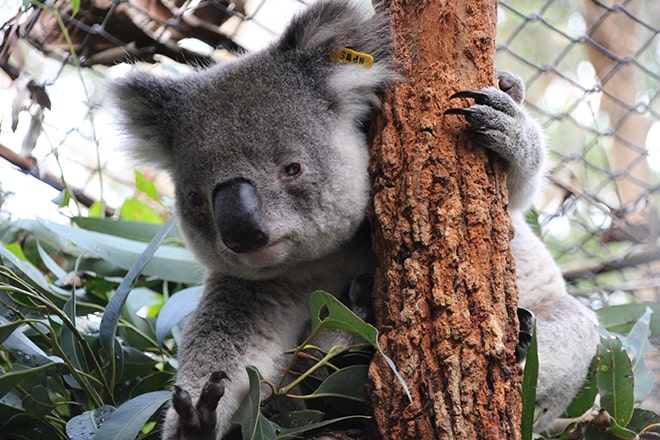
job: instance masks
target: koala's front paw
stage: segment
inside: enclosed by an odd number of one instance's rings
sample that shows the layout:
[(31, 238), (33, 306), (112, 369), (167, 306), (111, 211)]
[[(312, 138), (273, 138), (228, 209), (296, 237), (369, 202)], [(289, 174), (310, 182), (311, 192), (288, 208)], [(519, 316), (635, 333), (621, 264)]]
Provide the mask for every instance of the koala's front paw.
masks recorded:
[(524, 87), (521, 80), (514, 75), (503, 72), (499, 74), (500, 89), (493, 87), (486, 87), (477, 91), (461, 91), (452, 95), (449, 99), (466, 98), (474, 99), (475, 104), (468, 107), (446, 109), (445, 114), (463, 115), (468, 123), (466, 131), (473, 136), (477, 142), (501, 156), (508, 163), (508, 174), (507, 183), (509, 191), (510, 209), (527, 209), (534, 194), (541, 184), (545, 150), (542, 130), (538, 123), (529, 117), (520, 104), (524, 97)]
[(216, 424), (217, 418), (216, 411), (219, 401), (224, 394), (225, 390), (223, 380), (228, 380), (228, 376), (222, 371), (215, 371), (210, 377), (203, 387), (199, 399), (194, 407), (190, 394), (185, 390), (176, 385), (172, 398), (172, 405), (178, 416), (177, 438), (188, 440), (215, 440), (216, 436)]

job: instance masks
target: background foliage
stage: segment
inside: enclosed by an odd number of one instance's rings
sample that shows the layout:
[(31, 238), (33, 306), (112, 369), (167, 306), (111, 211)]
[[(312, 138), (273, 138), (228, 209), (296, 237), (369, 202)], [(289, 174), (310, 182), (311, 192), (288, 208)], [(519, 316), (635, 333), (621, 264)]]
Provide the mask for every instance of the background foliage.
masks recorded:
[[(17, 1), (1, 24), (0, 154), (14, 165), (1, 161), (0, 180), (6, 192), (0, 194), (0, 284), (0, 427), (7, 438), (157, 438), (157, 423), (176, 364), (174, 356), (181, 323), (200, 294), (201, 273), (170, 220), (169, 186), (149, 169), (135, 171), (113, 152), (119, 141), (111, 127), (111, 117), (98, 110), (102, 79), (123, 73), (121, 61), (139, 60), (176, 73), (229, 57), (228, 50), (260, 48), (277, 33), (292, 11), (302, 5), (298, 0), (110, 2), (60, 0), (50, 4)], [(570, 290), (597, 309), (603, 326), (603, 342), (585, 389), (565, 414), (575, 418), (594, 406), (594, 398), (607, 413), (555, 435), (559, 438), (635, 438), (636, 433), (657, 428), (657, 416), (639, 405), (658, 411), (657, 397), (650, 393), (656, 380), (644, 359), (658, 363), (651, 341), (658, 337), (659, 236), (658, 195), (660, 188), (660, 64), (659, 9), (652, 6), (654, 0), (603, 1), (597, 0), (500, 0), (497, 67), (521, 74), (528, 88), (527, 107), (545, 126), (552, 152), (547, 196), (539, 202), (533, 220), (564, 271)], [(359, 419), (343, 419), (364, 412), (360, 383), (371, 351), (365, 348), (339, 349), (327, 355), (306, 346), (303, 357), (323, 360), (319, 367), (308, 361), (299, 373), (306, 397), (306, 411), (268, 418), (251, 400), (240, 412), (244, 438), (289, 438), (323, 429), (327, 420), (340, 419), (335, 429), (359, 426)], [(28, 182), (15, 177), (18, 168), (57, 189), (40, 200), (44, 188), (22, 193)], [(350, 314), (341, 314), (340, 322), (371, 338), (369, 326), (354, 323)], [(26, 200), (32, 212), (57, 221), (29, 220), (21, 211)], [(253, 393), (261, 379), (256, 371), (250, 371)], [(533, 382), (535, 362), (528, 362), (527, 379)]]

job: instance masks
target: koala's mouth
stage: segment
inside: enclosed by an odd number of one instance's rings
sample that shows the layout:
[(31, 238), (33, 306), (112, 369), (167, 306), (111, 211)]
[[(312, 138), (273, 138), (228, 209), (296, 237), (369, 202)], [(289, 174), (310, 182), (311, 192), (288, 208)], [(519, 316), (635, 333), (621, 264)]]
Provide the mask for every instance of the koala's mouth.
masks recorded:
[(273, 241), (263, 248), (237, 255), (240, 262), (246, 266), (253, 268), (263, 268), (276, 266), (284, 262), (287, 257), (287, 243), (285, 239), (281, 238)]

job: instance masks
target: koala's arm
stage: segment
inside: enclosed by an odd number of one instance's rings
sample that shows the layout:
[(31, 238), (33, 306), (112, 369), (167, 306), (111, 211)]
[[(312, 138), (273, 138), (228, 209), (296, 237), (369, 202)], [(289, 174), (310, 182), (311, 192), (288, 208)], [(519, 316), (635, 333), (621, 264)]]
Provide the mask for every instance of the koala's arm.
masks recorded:
[(533, 232), (525, 219), (525, 212), (542, 185), (546, 150), (541, 127), (523, 110), (524, 86), (518, 77), (504, 72), (498, 74), (500, 88), (488, 87), (478, 91), (457, 92), (451, 98), (473, 98), (476, 104), (466, 108), (449, 109), (445, 113), (464, 115), (468, 123), (467, 130), (484, 146), (500, 155), (507, 163), (507, 184), (509, 195), (509, 207), (515, 230), (515, 237), (511, 244), (515, 260), (520, 299), (519, 306), (530, 310), (536, 315), (539, 364), (536, 404), (543, 410), (534, 427), (537, 432), (543, 431), (553, 420), (561, 414), (581, 387), (598, 343), (597, 320), (593, 311), (568, 294), (560, 269), (542, 242)]
[[(285, 287), (282, 294), (274, 282), (250, 282), (218, 276), (210, 276), (205, 285), (205, 291), (200, 303), (188, 320), (183, 333), (177, 358), (179, 362), (172, 407), (167, 412), (163, 435), (164, 440), (216, 439), (220, 440), (231, 428), (230, 420), (248, 391), (248, 378), (245, 368), (250, 365), (256, 366), (264, 377), (275, 382), (279, 380), (287, 359), (284, 352), (297, 344), (299, 335), (306, 322), (302, 317), (308, 314), (306, 301), (291, 295), (291, 290)], [(214, 412), (209, 414), (208, 407), (213, 408)]]

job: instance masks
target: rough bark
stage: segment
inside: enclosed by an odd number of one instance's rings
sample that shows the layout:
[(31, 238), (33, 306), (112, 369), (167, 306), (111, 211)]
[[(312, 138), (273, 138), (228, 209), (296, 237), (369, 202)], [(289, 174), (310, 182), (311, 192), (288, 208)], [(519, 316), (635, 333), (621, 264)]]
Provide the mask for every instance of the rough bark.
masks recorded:
[(374, 295), (376, 320), (381, 333), (380, 341), (411, 389), (411, 403), (382, 358), (377, 356), (370, 369), (370, 400), (374, 416), (374, 437), (390, 439), (520, 439), (520, 372), (512, 357), (517, 340), (516, 290), (513, 260), (509, 248), (510, 234), (504, 171), (498, 159), (470, 141), (462, 132), (464, 125), (460, 118), (442, 115), (446, 108), (469, 103), (449, 102), (448, 97), (458, 90), (475, 90), (496, 82), (493, 64), (497, 2), (493, 0), (442, 1), (394, 0), (388, 3), (392, 14), (395, 58), (405, 79), (392, 88), (385, 100), (384, 111), (372, 150), (374, 248), (379, 258)]

